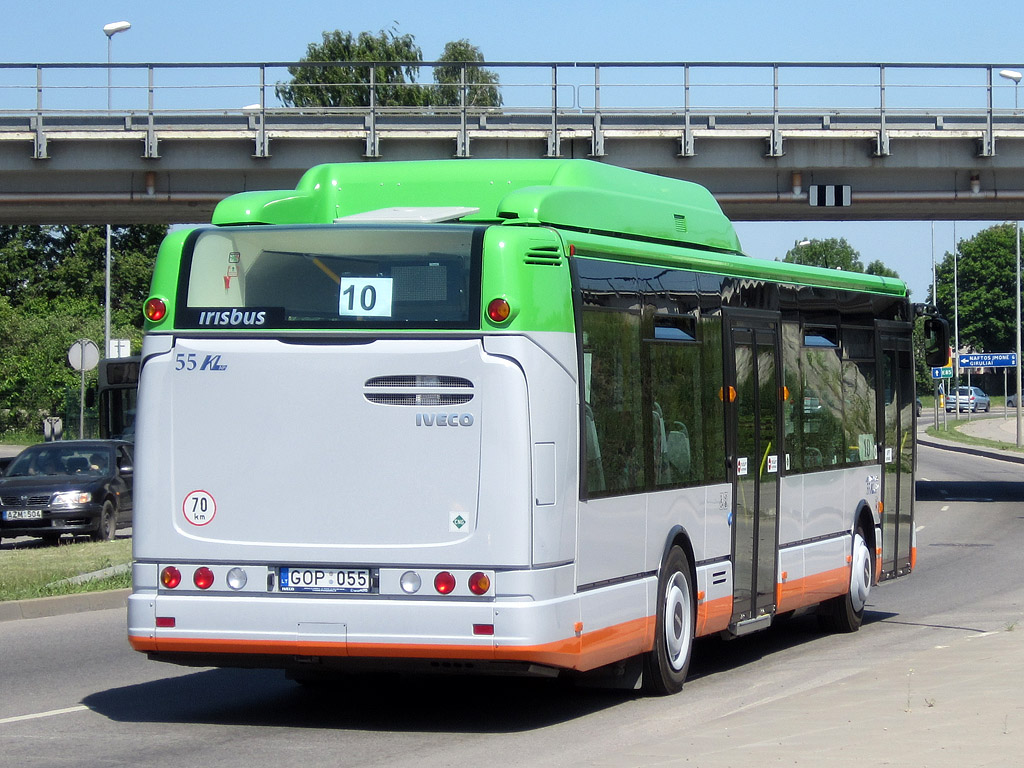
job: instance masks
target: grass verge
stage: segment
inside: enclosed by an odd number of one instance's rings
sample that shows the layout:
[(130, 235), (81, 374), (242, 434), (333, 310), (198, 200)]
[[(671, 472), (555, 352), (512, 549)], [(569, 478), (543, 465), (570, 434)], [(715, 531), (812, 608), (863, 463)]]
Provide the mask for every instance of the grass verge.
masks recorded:
[(967, 422), (958, 425), (952, 424), (946, 429), (934, 426), (926, 428), (926, 434), (930, 436), (951, 441), (973, 446), (1000, 449), (1024, 454), (1024, 448), (1018, 448), (1015, 444), (986, 439), (969, 435), (962, 432), (960, 427), (965, 426)]
[(60, 580), (131, 562), (131, 539), (120, 539), (109, 542), (78, 542), (54, 546), (39, 545), (0, 551), (0, 601), (15, 600), (123, 588), (131, 586), (130, 572), (79, 584), (53, 584)]

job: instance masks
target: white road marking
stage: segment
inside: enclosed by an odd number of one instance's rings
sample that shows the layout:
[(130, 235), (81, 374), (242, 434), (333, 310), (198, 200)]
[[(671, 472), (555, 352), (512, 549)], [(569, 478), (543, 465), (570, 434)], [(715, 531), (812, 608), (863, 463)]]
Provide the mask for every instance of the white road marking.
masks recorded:
[(926, 526), (922, 525), (916, 527), (916, 531), (919, 532), (925, 529)]
[(77, 706), (53, 710), (45, 712), (16, 716), (5, 718), (0, 718), (0, 725), (10, 723), (22, 721), (42, 718), (88, 710), (88, 707), (84, 705)]
[(941, 509), (939, 510), (944, 512), (949, 510), (949, 505), (945, 505), (940, 508)]

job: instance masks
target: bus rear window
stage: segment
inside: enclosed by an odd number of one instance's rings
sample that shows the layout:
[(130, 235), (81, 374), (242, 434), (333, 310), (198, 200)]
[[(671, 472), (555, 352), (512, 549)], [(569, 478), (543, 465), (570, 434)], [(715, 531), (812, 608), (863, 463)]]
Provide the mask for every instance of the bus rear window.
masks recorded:
[(479, 268), (483, 227), (434, 225), (427, 226), (391, 227), (344, 225), (287, 227), (255, 227), (200, 230), (191, 241), (191, 254), (186, 250), (179, 286), (178, 325), (191, 328), (448, 328), (461, 329), (479, 326)]

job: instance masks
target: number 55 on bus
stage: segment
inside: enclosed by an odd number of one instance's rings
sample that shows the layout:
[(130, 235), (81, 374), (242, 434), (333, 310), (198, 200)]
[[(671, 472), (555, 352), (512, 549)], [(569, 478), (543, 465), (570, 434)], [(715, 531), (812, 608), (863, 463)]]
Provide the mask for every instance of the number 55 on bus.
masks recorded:
[[(670, 694), (685, 681), (694, 637), (718, 633), (740, 636), (765, 628), (779, 615), (813, 607), (830, 630), (856, 631), (874, 585), (913, 569), (914, 371), (911, 332), (919, 313), (899, 280), (746, 258), (729, 222), (707, 190), (692, 184), (582, 160), (473, 160), (322, 165), (307, 171), (294, 191), (243, 193), (220, 202), (210, 226), (171, 233), (161, 248), (148, 301), (137, 414), (137, 503), (128, 627), (131, 645), (155, 659), (183, 664), (282, 668), (298, 679), (315, 679), (356, 669), (430, 669), (449, 661), (473, 670), (549, 675), (592, 672), (613, 684)], [(949, 340), (943, 320), (923, 319), (936, 365)]]

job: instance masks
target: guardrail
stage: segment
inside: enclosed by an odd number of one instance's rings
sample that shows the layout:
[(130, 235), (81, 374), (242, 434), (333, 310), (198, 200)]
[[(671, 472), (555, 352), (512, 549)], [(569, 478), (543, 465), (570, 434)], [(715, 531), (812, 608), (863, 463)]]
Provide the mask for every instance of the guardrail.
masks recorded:
[[(762, 132), (768, 156), (782, 156), (784, 135), (857, 132), (872, 139), (876, 156), (888, 156), (892, 131), (966, 132), (977, 138), (979, 156), (994, 156), (996, 130), (1024, 132), (1024, 114), (1018, 103), (1019, 80), (999, 76), (1006, 65), (988, 64), (689, 62), (488, 62), (481, 65), (498, 76), (501, 107), (474, 106), (473, 92), (490, 85), (473, 83), (473, 69), (480, 63), (424, 62), (417, 65), (420, 80), (401, 84), (404, 89), (434, 88), (433, 74), (459, 68), (458, 103), (412, 107), (381, 105), (380, 93), (394, 82), (376, 82), (376, 68), (353, 62), (228, 62), (224, 63), (156, 63), (0, 64), (0, 140), (31, 138), (34, 158), (46, 158), (49, 135), (102, 138), (139, 137), (145, 142), (144, 157), (158, 157), (158, 132), (214, 137), (240, 131), (254, 139), (256, 157), (268, 155), (271, 132), (329, 131), (365, 140), (365, 155), (379, 157), (379, 139), (386, 130), (408, 135), (425, 130), (455, 138), (457, 156), (468, 156), (470, 140), (474, 134), (501, 138), (502, 132), (535, 133), (547, 139), (547, 155), (558, 156), (563, 135), (590, 137), (592, 155), (603, 156), (605, 137), (618, 130), (678, 136), (680, 156), (694, 156), (699, 133)], [(341, 85), (357, 95), (358, 107), (287, 107), (276, 97), (276, 87), (290, 82), (289, 67), (346, 68), (364, 77), (345, 84), (320, 84), (323, 89)], [(408, 62), (377, 62), (377, 66), (408, 66)]]

